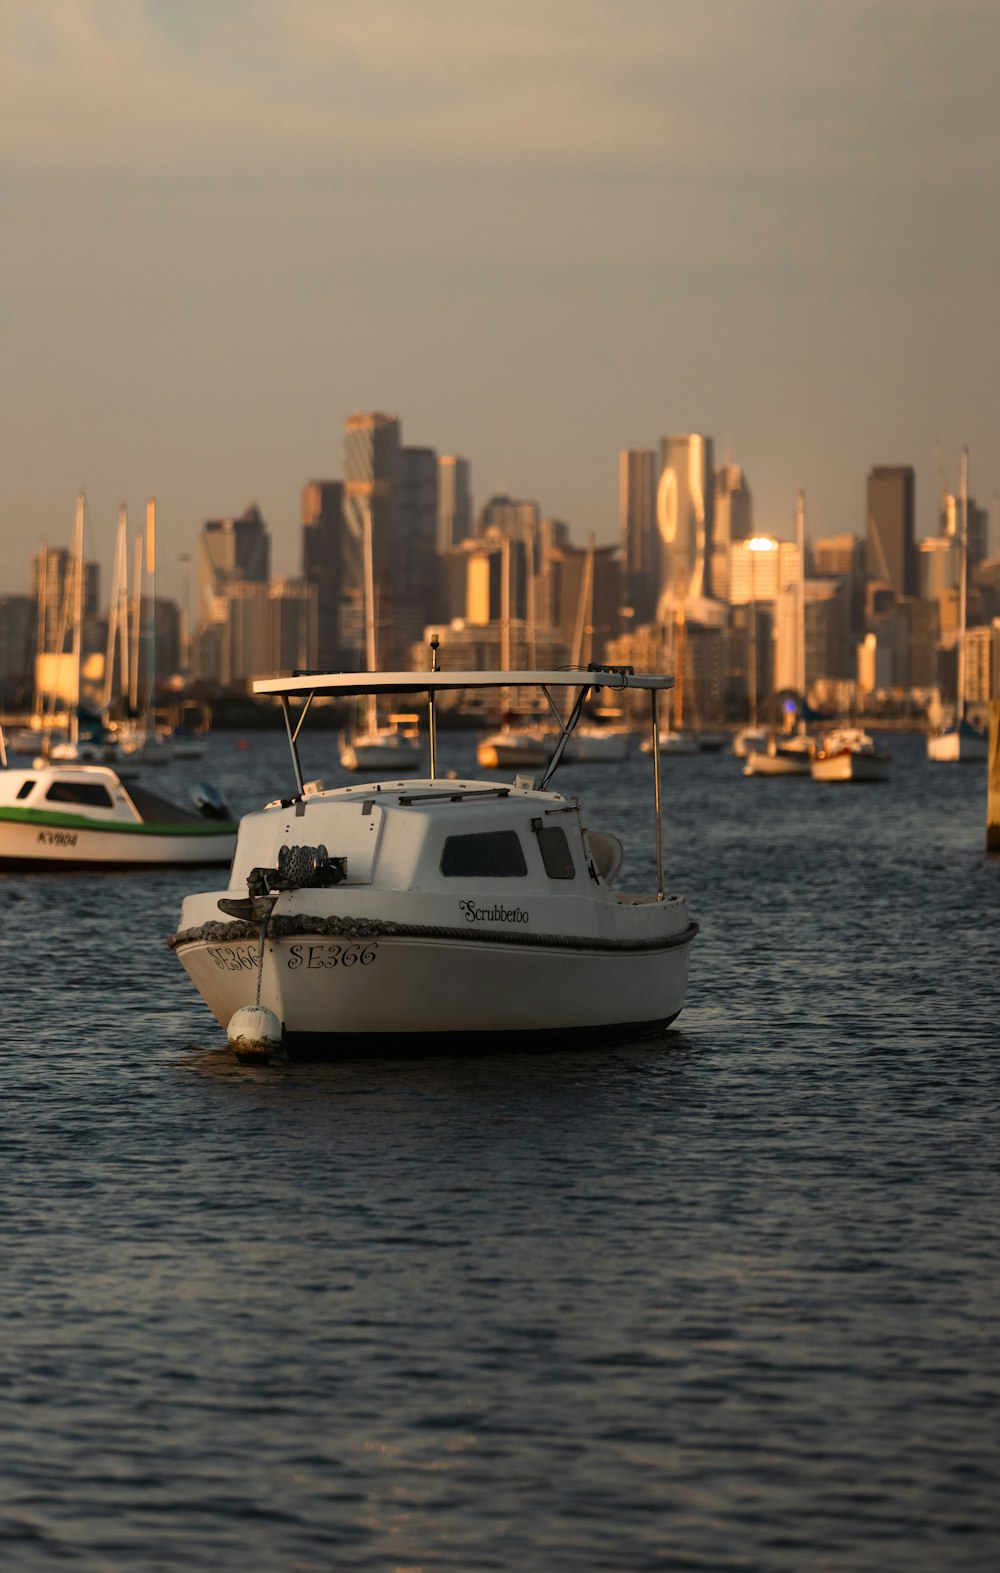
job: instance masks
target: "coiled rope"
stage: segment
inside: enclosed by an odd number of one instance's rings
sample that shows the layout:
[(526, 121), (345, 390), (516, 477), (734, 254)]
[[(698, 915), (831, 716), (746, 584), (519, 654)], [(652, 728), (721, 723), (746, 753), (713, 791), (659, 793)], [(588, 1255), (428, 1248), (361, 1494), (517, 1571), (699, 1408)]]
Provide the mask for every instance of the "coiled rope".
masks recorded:
[[(598, 952), (646, 952), (671, 949), (690, 943), (700, 926), (692, 921), (678, 934), (650, 939), (622, 940), (589, 936), (538, 934), (431, 925), (406, 924), (386, 920), (330, 916), (287, 915), (271, 917), (268, 929), (269, 937), (282, 939), (300, 936), (314, 936), (360, 940), (387, 938), (441, 939), (540, 948), (561, 948)], [(259, 937), (259, 924), (235, 919), (228, 922), (213, 921), (169, 935), (166, 942), (171, 950), (201, 943), (242, 942)]]

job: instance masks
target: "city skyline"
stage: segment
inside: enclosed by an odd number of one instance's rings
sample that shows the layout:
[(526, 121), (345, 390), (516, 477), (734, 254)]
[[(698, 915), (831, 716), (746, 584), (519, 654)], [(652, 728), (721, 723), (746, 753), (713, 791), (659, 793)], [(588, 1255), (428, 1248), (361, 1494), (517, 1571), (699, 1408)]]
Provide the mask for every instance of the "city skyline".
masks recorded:
[(999, 477), (995, 367), (1000, 117), (991, 77), (1000, 42), (997, 8), (969, 0), (868, 0), (809, 11), (789, 0), (718, 0), (694, 13), (668, 2), (511, 4), (499, 15), (478, 0), (441, 0), (430, 16), (381, 0), (357, 12), (301, 0), (282, 7), (152, 1), (141, 8), (9, 2), (0, 25), (7, 69), (0, 148), (8, 219), (0, 300), (8, 330), (2, 389), (6, 455), (0, 471), (0, 583), (16, 588), (28, 548), (68, 541), (76, 492), (86, 491), (102, 566), (110, 562), (119, 503), (138, 518), (149, 494), (158, 498), (164, 591), (179, 594), (179, 567), (205, 517), (235, 515), (255, 500), (274, 533), (276, 571), (295, 572), (301, 486), (342, 476), (341, 424), (353, 410), (388, 409), (403, 419), (409, 441), (470, 458), (474, 494), (531, 497), (582, 540), (617, 538), (617, 454), (675, 432), (711, 433), (717, 460), (746, 470), (761, 528), (790, 534), (797, 489), (806, 489), (810, 536), (864, 532), (865, 478), (875, 463), (915, 467), (918, 539), (934, 533), (940, 488), (955, 491), (961, 446), (970, 445), (973, 492), (995, 520)]

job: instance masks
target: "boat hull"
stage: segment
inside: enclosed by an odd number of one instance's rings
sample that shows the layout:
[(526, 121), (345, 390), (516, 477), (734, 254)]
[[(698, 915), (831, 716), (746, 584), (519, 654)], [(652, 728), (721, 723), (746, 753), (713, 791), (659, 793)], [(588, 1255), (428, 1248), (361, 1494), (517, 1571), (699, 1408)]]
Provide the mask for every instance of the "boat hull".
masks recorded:
[(167, 829), (157, 831), (141, 827), (134, 830), (110, 825), (106, 828), (63, 821), (13, 818), (9, 811), (0, 811), (0, 867), (39, 868), (122, 868), (132, 866), (222, 866), (231, 863), (236, 843), (236, 832), (173, 833)]
[(523, 767), (532, 768), (546, 765), (550, 756), (550, 751), (542, 742), (488, 739), (477, 745), (477, 763), (481, 768), (498, 769)]
[[(311, 933), (266, 940), (259, 1002), (280, 1020), (287, 1051), (334, 1054), (392, 1045), (402, 1051), (445, 1038), (492, 1041), (590, 1035), (621, 1036), (661, 1029), (676, 1017), (684, 1005), (690, 944), (697, 927), (692, 924), (654, 948), (643, 947), (628, 951), (560, 943), (556, 938), (523, 943), (382, 934), (330, 937)], [(251, 935), (243, 939), (177, 941), (177, 956), (220, 1025), (226, 1027), (237, 1010), (256, 1002), (258, 944)]]
[[(659, 754), (663, 756), (692, 757), (700, 753), (700, 747), (697, 737), (693, 734), (672, 732), (659, 734)], [(649, 738), (643, 738), (640, 744), (640, 748), (643, 753), (652, 753), (652, 744)]]
[(987, 735), (954, 729), (946, 732), (929, 736), (927, 740), (927, 756), (931, 762), (958, 763), (985, 763), (989, 757), (989, 745)]
[(340, 752), (340, 762), (343, 769), (356, 772), (370, 772), (409, 773), (417, 770), (421, 763), (421, 751), (390, 744), (372, 743), (368, 744), (358, 741), (351, 743), (345, 743)]
[(809, 778), (811, 772), (809, 755), (804, 752), (799, 756), (792, 754), (772, 754), (765, 752), (752, 752), (747, 755), (743, 771), (744, 776), (788, 777), (793, 776)]
[(822, 782), (845, 783), (871, 783), (888, 781), (890, 775), (891, 763), (888, 756), (859, 753), (853, 753), (849, 751), (827, 757), (818, 757), (813, 760), (811, 770), (813, 779)]
[(568, 739), (563, 755), (564, 761), (568, 763), (624, 763), (628, 756), (629, 732), (623, 731), (600, 733), (580, 733), (578, 729)]

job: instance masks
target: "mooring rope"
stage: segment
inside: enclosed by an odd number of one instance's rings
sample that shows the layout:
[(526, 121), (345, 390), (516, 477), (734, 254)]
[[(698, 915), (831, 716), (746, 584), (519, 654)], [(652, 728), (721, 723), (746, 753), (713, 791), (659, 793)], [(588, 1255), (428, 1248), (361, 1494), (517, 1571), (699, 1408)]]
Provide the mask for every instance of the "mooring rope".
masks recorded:
[[(692, 941), (700, 926), (692, 921), (679, 934), (648, 939), (622, 940), (590, 936), (538, 934), (431, 925), (406, 924), (387, 920), (331, 916), (286, 915), (271, 917), (267, 932), (271, 938), (314, 936), (360, 940), (386, 938), (440, 939), (531, 947), (569, 948), (580, 950), (622, 952), (629, 951), (644, 952), (674, 948)], [(234, 918), (228, 922), (213, 921), (169, 935), (167, 943), (171, 950), (199, 943), (221, 943), (245, 941), (260, 934), (260, 925)]]

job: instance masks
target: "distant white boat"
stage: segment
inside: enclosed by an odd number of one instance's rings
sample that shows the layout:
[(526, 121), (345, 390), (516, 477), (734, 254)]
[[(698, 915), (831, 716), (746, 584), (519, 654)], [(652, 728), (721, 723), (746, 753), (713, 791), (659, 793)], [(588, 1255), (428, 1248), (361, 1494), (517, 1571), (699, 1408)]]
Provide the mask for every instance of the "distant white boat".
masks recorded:
[(826, 782), (882, 782), (888, 780), (891, 772), (891, 757), (887, 750), (877, 747), (870, 735), (861, 728), (855, 727), (834, 728), (824, 736), (812, 759), (811, 774), (814, 780)]
[(963, 716), (956, 725), (927, 737), (927, 756), (930, 761), (941, 763), (976, 763), (987, 762), (989, 755), (989, 740), (987, 732), (976, 728)]
[(804, 733), (779, 737), (772, 736), (764, 750), (750, 752), (746, 757), (743, 772), (744, 776), (790, 777), (809, 777), (811, 773), (811, 762), (815, 744)]
[(621, 763), (627, 760), (631, 730), (623, 726), (610, 726), (581, 722), (567, 740), (562, 759), (568, 763)]
[(382, 772), (406, 774), (417, 769), (421, 762), (421, 752), (416, 715), (399, 714), (389, 716), (387, 725), (380, 727), (372, 723), (365, 729), (342, 739), (339, 758), (342, 767), (353, 772)]
[(745, 758), (752, 752), (758, 752), (766, 749), (768, 741), (768, 733), (766, 728), (754, 725), (741, 728), (734, 736), (731, 747), (732, 754), (740, 758)]
[[(659, 752), (661, 756), (670, 756), (689, 757), (701, 753), (697, 733), (668, 729), (659, 731)], [(639, 746), (643, 753), (652, 753), (652, 743), (650, 738), (643, 738)]]
[(476, 750), (477, 762), (481, 768), (498, 769), (523, 767), (528, 768), (545, 766), (555, 744), (555, 739), (540, 730), (510, 724), (479, 740)]

